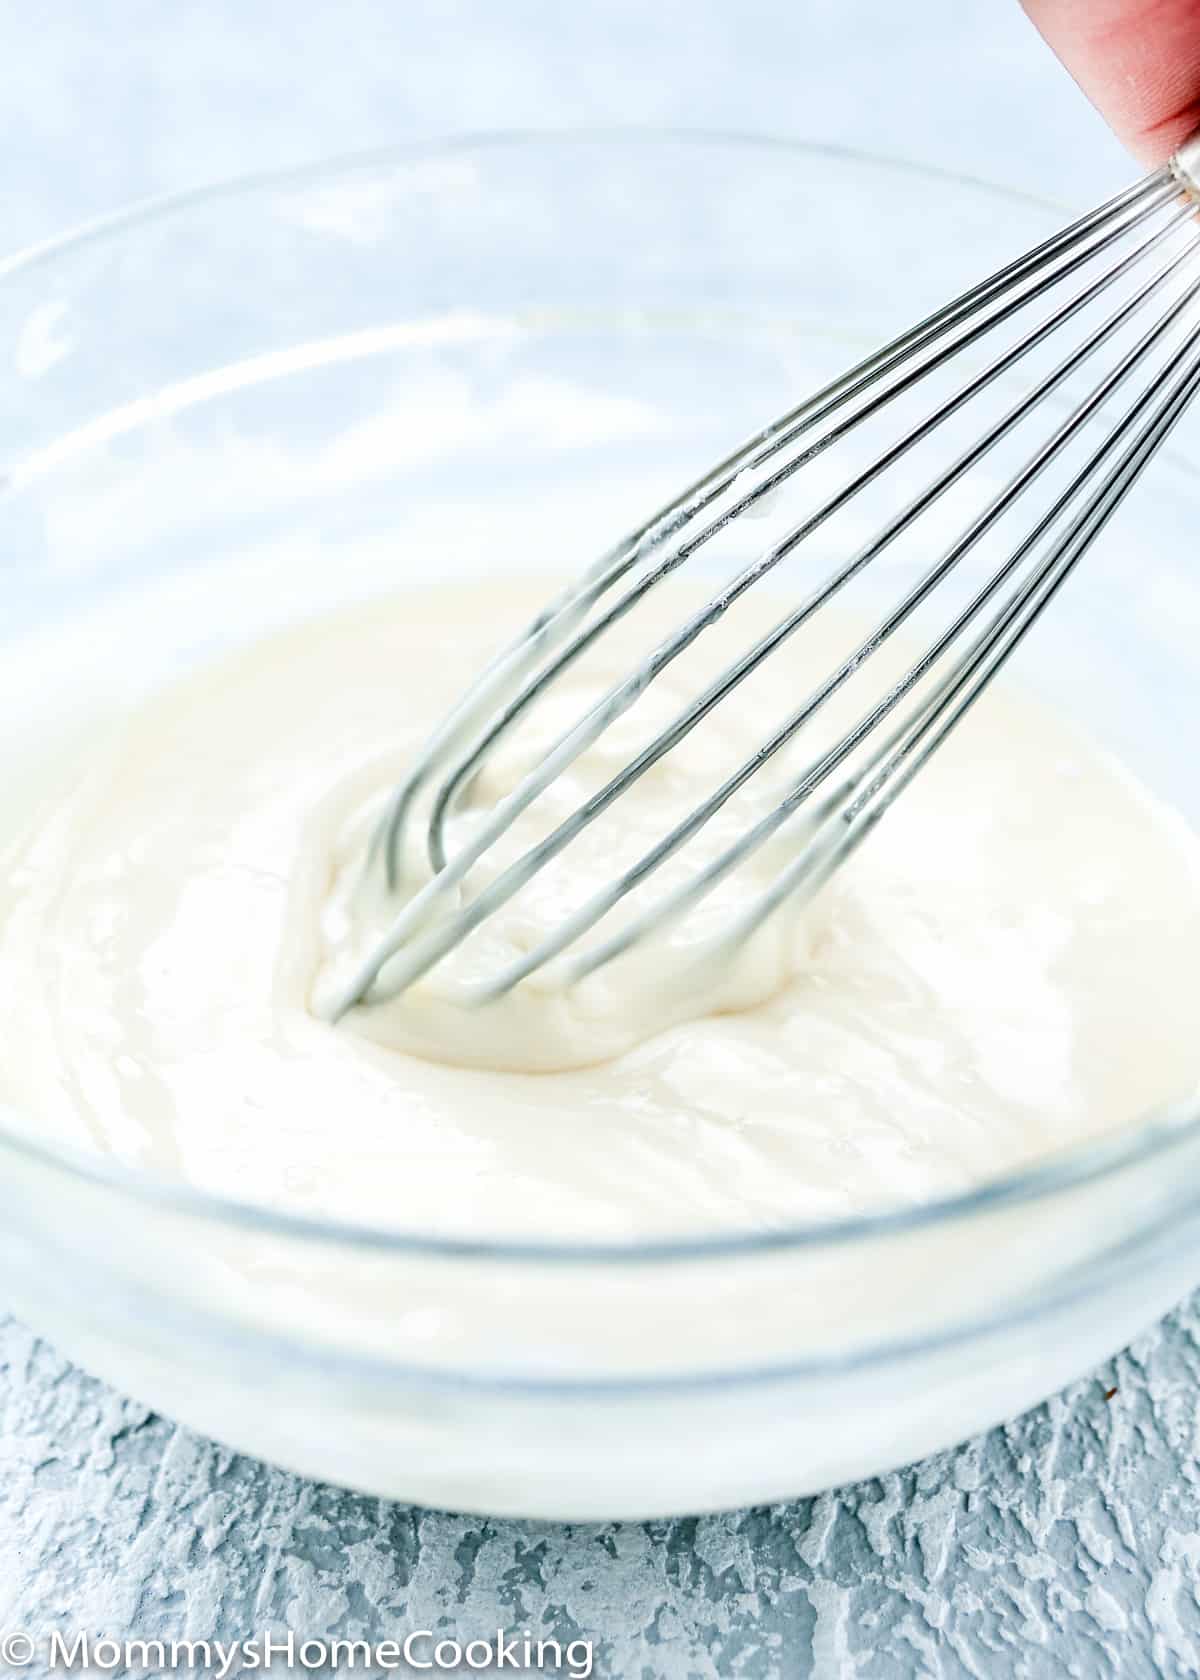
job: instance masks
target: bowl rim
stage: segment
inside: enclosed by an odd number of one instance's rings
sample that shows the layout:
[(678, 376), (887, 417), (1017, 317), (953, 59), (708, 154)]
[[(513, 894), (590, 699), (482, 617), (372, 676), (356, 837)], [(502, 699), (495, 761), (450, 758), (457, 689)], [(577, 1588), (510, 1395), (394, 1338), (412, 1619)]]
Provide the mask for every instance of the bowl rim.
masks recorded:
[[(849, 1243), (918, 1231), (1083, 1187), (1176, 1148), (1200, 1132), (1199, 1093), (1192, 1099), (1136, 1117), (1110, 1134), (989, 1179), (980, 1185), (909, 1206), (749, 1231), (620, 1241), (507, 1240), (438, 1234), (301, 1213), (201, 1188), (64, 1142), (45, 1142), (21, 1125), (11, 1104), (0, 1105), (0, 1147), (88, 1184), (202, 1219), (303, 1241), (409, 1254), (517, 1262), (640, 1264), (737, 1256)], [(914, 178), (1069, 217), (1069, 208), (1049, 197), (1014, 189), (959, 171), (844, 146), (720, 129), (625, 126), (483, 131), (339, 154), (294, 166), (236, 176), (197, 188), (145, 198), (0, 258), (0, 283), (138, 227), (204, 207), (295, 184), (307, 185), (384, 166), (509, 149), (694, 146), (777, 152), (877, 174)], [(1192, 478), (1196, 468), (1174, 458)]]

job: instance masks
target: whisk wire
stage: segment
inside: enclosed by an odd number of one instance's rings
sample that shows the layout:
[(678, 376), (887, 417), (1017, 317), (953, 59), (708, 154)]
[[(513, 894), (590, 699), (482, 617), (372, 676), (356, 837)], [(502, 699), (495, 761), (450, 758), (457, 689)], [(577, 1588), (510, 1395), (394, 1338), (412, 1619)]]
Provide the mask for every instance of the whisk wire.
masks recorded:
[[(650, 551), (675, 534), (726, 492), (740, 473), (757, 470), (796, 437), (981, 310), (1002, 293), (1083, 244), (1094, 233), (1103, 233), (1109, 245), (1146, 221), (1179, 190), (1169, 169), (1163, 168), (1118, 195), (951, 301), (832, 381), (741, 446), (640, 526), (564, 591), (494, 659), (427, 743), (395, 795), (376, 841), (383, 854), (389, 887), (396, 888), (404, 823), (416, 797), (444, 753), (493, 694), (501, 694), (508, 679), (553, 640), (561, 638), (611, 588)], [(1080, 263), (1053, 275), (1050, 285)], [(555, 675), (567, 667), (568, 660), (555, 666)]]
[[(1189, 367), (1123, 458), (1112, 478), (1098, 491), (1031, 582), (1014, 594), (1005, 610), (939, 688), (930, 706), (888, 740), (855, 787), (849, 804), (826, 812), (822, 833), (780, 875), (755, 906), (722, 934), (720, 943), (734, 945), (749, 936), (786, 899), (803, 890), (810, 898), (844, 862), (985, 690), (1120, 506), (1200, 390), (1200, 354), (1194, 354)], [(609, 959), (600, 952), (580, 962), (575, 979)], [(1190, 337), (1187, 348), (1195, 353), (1200, 345), (1199, 328)]]
[[(479, 768), (493, 747), (537, 698), (600, 638), (707, 543), (824, 452), (1023, 308), (1037, 294), (1020, 294), (898, 379), (746, 492), (732, 506), (685, 539), (602, 616), (585, 628), (504, 706), (482, 736), (448, 772), (435, 799), (429, 822), (429, 859), (437, 872), (446, 868), (444, 825), (456, 794)], [(653, 681), (748, 589), (978, 394), (999, 379), (1166, 240), (1191, 212), (1183, 207), (1165, 225), (985, 368), (746, 570), (653, 655), (646, 681)], [(1069, 276), (1162, 206), (1173, 190), (1168, 185), (1162, 201), (1152, 197), (1148, 208), (1074, 255), (1052, 276), (1052, 285)], [(771, 456), (848, 400), (845, 395), (780, 432), (769, 448)], [(639, 698), (643, 688), (630, 681), (623, 703), (610, 694), (595, 707), (602, 730)], [(765, 463), (768, 453), (750, 457), (731, 481)], [(620, 708), (609, 714), (605, 708), (610, 700)], [(592, 743), (584, 738), (576, 755)]]
[[(784, 800), (690, 881), (570, 965), (565, 978), (573, 982), (598, 969), (693, 906), (779, 830), (930, 670), (979, 610), (1028, 555), (1157, 395), (1155, 388), (1148, 390), (1005, 564), (875, 707), (800, 779)], [(865, 838), (868, 800), (896, 774), (923, 733), (958, 692), (987, 650), (1037, 593), (1037, 589), (1065, 552), (1073, 555), (1068, 572), (1094, 540), (1187, 405), (1200, 379), (1200, 330), (1195, 329), (1166, 371), (1191, 358), (1186, 373), (1123, 459), (1112, 479), (1102, 486), (1033, 577), (1020, 585), (1006, 608), (981, 639), (977, 657), (969, 654), (930, 703), (930, 710), (907, 722), (881, 750), (886, 770), (876, 761), (835, 794), (821, 813), (822, 829), (833, 819)], [(812, 890), (823, 883), (847, 854), (844, 841), (831, 853), (827, 871), (818, 867), (829, 846), (829, 835), (818, 832), (766, 896), (771, 908), (789, 893), (780, 883), (786, 877), (800, 883), (813, 871)], [(943, 739), (962, 712), (958, 710), (892, 793), (893, 798)], [(509, 989), (510, 971), (480, 993), (480, 1000)], [(1110, 504), (1114, 483), (1125, 488)], [(991, 676), (991, 667), (979, 685), (979, 693)], [(1103, 518), (1096, 516), (1097, 507), (1109, 509)], [(887, 806), (877, 804), (874, 821)], [(538, 964), (520, 965), (529, 973)]]
[[(410, 898), (345, 987), (333, 1014), (374, 997), (385, 969), (388, 996), (413, 984), (498, 911), (779, 648), (988, 455), (1194, 261), (1200, 240), (1194, 224), (1177, 248), (1100, 323), (771, 629), (672, 718), (626, 765), (464, 903), (456, 902), (460, 883), (512, 825), (738, 599), (905, 457), (1196, 220), (1192, 184), (1171, 165), (1150, 176), (953, 300), (752, 437), (594, 564), (500, 653), (428, 741), (393, 798), (373, 842), (368, 867), (383, 865), (389, 887), (398, 885), (406, 829), (421, 790), (434, 780), (425, 838), (434, 876)], [(812, 894), (861, 841), (1003, 665), (1121, 504), (1200, 386), (1200, 325), (1195, 325), (1047, 509), (905, 671), (799, 776), (770, 810), (690, 877), (608, 935), (579, 951), (571, 948), (696, 835), (858, 673), (1016, 504), (1188, 315), (1200, 294), (1196, 274), (864, 638), (706, 799), (528, 950), (471, 992), (474, 1002), (498, 997), (565, 952), (562, 978), (576, 982), (684, 914), (803, 810), (810, 822), (804, 840), (770, 887), (720, 935), (717, 944), (745, 936), (786, 899)], [(498, 744), (560, 676), (693, 555), (811, 463), (1068, 279), (1083, 272), (1086, 282), (941, 400), (721, 587), (556, 739), (450, 857), (446, 823)], [(989, 608), (986, 626), (897, 725), (894, 716)], [(1097, 277), (1085, 278), (1100, 257), (1108, 257)]]
[[(772, 737), (691, 814), (606, 889), (592, 898), (554, 932), (486, 988), (489, 995), (510, 989), (594, 926), (610, 909), (686, 842), (817, 713), (833, 694), (887, 642), (946, 575), (1015, 502), (1135, 370), (1145, 353), (1167, 333), (1200, 293), (1198, 278), (1168, 313), (1133, 348), (939, 560), (927, 570), (891, 613), (865, 638)], [(868, 714), (843, 750), (801, 796), (802, 801), (914, 687), (1029, 554), (1114, 448), (1128, 425), (1155, 393), (1151, 388), (1094, 455), (1029, 534), (970, 601), (950, 626), (889, 692), (884, 703)], [(614, 942), (613, 956), (651, 928), (650, 921), (632, 923)], [(724, 695), (744, 678), (741, 665), (733, 667), (708, 693)], [(726, 870), (704, 881), (712, 886), (756, 848), (749, 846), (730, 852)], [(772, 633), (770, 653), (790, 619)], [(504, 901), (499, 898), (490, 901), (489, 914)], [(772, 827), (762, 835), (764, 841), (776, 830)]]

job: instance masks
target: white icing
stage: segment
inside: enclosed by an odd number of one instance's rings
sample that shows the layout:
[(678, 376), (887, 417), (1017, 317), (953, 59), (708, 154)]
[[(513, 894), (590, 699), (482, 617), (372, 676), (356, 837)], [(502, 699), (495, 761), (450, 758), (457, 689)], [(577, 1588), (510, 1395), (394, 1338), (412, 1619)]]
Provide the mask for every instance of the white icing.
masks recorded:
[[(615, 965), (576, 994), (540, 977), (499, 1008), (464, 1012), (454, 991), (550, 926), (568, 900), (612, 873), (613, 853), (599, 838), (457, 960), (396, 1002), (358, 1010), (334, 1028), (314, 1008), (346, 934), (366, 939), (386, 910), (346, 893), (368, 824), (418, 742), (498, 640), (528, 618), (542, 591), (509, 585), (402, 598), (271, 637), (139, 708), (71, 785), (37, 808), (4, 859), (0, 999), (8, 1027), (0, 1094), (40, 1127), (207, 1187), (298, 1209), (429, 1230), (588, 1239), (753, 1228), (935, 1197), (1115, 1127), (1196, 1087), (1191, 964), (1200, 931), (1200, 847), (1181, 821), (1058, 719), (1004, 690), (989, 695), (809, 913), (776, 923), (700, 993), (659, 986), (679, 949)], [(686, 748), (626, 797), (624, 842), (637, 849), (713, 783), (711, 757), (757, 741), (797, 699), (797, 658), (775, 659), (754, 702), (702, 725)], [(519, 776), (557, 721), (546, 716), (499, 757), (471, 798), (482, 809)], [(613, 732), (553, 795), (551, 817), (627, 756), (631, 737)], [(762, 883), (788, 849), (779, 843), (722, 908)], [(730, 652), (719, 635), (696, 658), (700, 676)], [(685, 946), (723, 910), (718, 904), (675, 936)], [(752, 795), (758, 806), (787, 779), (781, 764)], [(743, 803), (702, 844), (741, 829)], [(617, 640), (604, 658), (623, 670), (631, 649)], [(653, 698), (655, 717), (680, 701), (675, 688)]]

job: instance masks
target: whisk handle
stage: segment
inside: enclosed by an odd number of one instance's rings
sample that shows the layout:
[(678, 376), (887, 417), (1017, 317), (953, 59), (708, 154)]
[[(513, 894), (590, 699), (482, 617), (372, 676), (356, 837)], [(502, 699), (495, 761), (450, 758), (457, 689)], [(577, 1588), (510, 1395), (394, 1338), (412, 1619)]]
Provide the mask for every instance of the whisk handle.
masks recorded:
[(1176, 151), (1171, 161), (1171, 165), (1175, 173), (1187, 190), (1196, 198), (1200, 200), (1200, 129)]

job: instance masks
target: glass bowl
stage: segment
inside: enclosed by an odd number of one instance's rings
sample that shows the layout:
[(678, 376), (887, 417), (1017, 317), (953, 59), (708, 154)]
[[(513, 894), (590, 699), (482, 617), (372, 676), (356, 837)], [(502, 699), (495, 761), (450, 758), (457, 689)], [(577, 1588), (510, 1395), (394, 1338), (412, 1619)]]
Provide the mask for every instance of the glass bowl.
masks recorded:
[[(16, 258), (0, 269), (0, 543), (5, 575), (1, 678), (6, 783), (58, 733), (136, 698), (220, 648), (337, 603), (520, 564), (555, 570), (563, 528), (595, 530), (595, 551), (812, 384), (1059, 225), (1060, 211), (967, 181), (839, 152), (713, 136), (501, 137), (338, 163), (151, 205)], [(331, 1223), (158, 1179), (136, 1162), (73, 1151), (19, 1113), (3, 1113), (0, 1257), (7, 1303), (89, 1370), (189, 1426), (306, 1474), (437, 1507), (567, 1519), (625, 1518), (718, 1508), (800, 1494), (896, 1466), (1020, 1412), (1120, 1347), (1200, 1276), (1200, 1129), (1193, 1111), (1142, 1116), (1090, 1146), (921, 1209), (746, 1236), (583, 1246), (544, 1241), (537, 1206), (520, 1244), (430, 1236), (438, 1221), (397, 1193), (390, 1229)], [(1089, 556), (1087, 581), (1022, 650), (1023, 674), (1123, 752), (1151, 785), (1200, 819), (1200, 777), (1189, 733), (1162, 722), (1187, 713), (1200, 680), (1199, 482), (1188, 465), (1194, 428), (1151, 473), (1138, 500), (1136, 567), (1118, 533)]]

